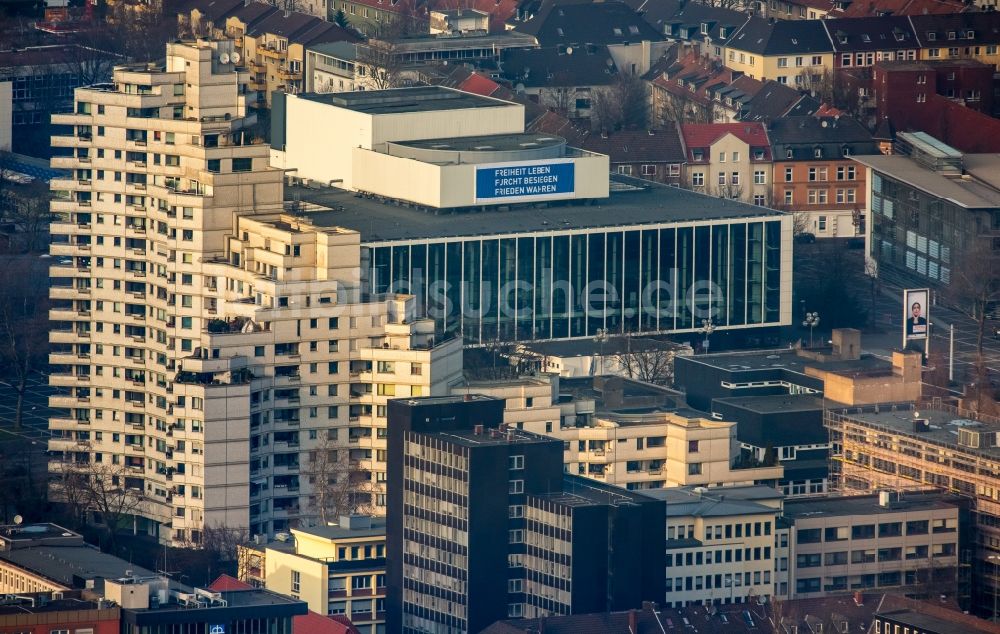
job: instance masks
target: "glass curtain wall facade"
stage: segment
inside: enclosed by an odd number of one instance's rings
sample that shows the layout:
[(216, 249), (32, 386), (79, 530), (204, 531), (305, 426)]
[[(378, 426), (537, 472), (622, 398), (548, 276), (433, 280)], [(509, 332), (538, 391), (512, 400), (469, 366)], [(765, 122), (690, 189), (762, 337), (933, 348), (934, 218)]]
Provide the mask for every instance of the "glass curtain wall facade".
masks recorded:
[(596, 336), (599, 330), (615, 333), (645, 333), (696, 330), (710, 317), (717, 328), (778, 325), (781, 319), (782, 221), (775, 219), (741, 219), (715, 223), (587, 230), (490, 237), (466, 237), (447, 240), (414, 240), (369, 245), (369, 282), (372, 292), (413, 293), (441, 332), (463, 336), (466, 344)]
[(950, 283), (954, 257), (972, 247), (974, 239), (1000, 235), (1000, 210), (970, 209), (925, 192), (884, 174), (873, 173), (871, 188), (871, 227), (870, 256), (878, 262), (880, 276), (893, 283), (904, 285), (923, 285), (944, 287)]

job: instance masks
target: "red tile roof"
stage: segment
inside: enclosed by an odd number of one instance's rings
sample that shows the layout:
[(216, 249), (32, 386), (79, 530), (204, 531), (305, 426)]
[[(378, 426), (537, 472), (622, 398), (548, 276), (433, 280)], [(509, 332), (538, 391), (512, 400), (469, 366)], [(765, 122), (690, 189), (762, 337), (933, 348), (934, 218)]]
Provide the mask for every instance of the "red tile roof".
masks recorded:
[(707, 149), (719, 139), (728, 134), (732, 134), (746, 143), (752, 148), (759, 149), (764, 149), (764, 161), (771, 161), (770, 144), (765, 126), (761, 123), (753, 122), (739, 123), (684, 124), (680, 127), (683, 140), (689, 155), (689, 160), (693, 161), (693, 157), (690, 155), (693, 148)]
[(936, 15), (963, 12), (968, 10), (969, 5), (961, 0), (855, 0), (841, 13), (839, 17), (861, 17), (876, 16), (882, 13), (889, 13), (893, 15)]
[(500, 86), (495, 82), (486, 76), (476, 73), (472, 73), (457, 87), (461, 90), (483, 96), (492, 96)]
[(222, 574), (214, 581), (209, 585), (208, 589), (214, 592), (225, 592), (245, 590), (253, 590), (252, 586), (236, 578), (226, 574)]

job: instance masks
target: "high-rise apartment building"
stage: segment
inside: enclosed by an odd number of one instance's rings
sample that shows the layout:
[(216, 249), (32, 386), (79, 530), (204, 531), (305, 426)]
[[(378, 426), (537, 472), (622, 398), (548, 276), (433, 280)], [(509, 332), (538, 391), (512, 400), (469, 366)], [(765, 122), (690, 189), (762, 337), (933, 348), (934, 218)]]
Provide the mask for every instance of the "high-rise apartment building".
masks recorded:
[(640, 607), (643, 601), (660, 601), (664, 595), (664, 504), (648, 496), (563, 473), (561, 441), (502, 425), (504, 400), (478, 394), (445, 398), (399, 399), (389, 403), (389, 506), (387, 518), (387, 631), (456, 633), (480, 631), (494, 621), (508, 617), (570, 614)]
[(74, 113), (56, 116), (55, 123), (73, 128), (70, 135), (53, 137), (54, 166), (72, 170), (72, 177), (53, 181), (55, 221), (52, 225), (52, 385), (60, 389), (50, 402), (65, 413), (51, 420), (54, 473), (77, 470), (106, 477), (110, 486), (124, 486), (137, 500), (134, 527), (169, 544), (199, 543), (207, 527), (247, 528), (253, 533), (269, 533), (359, 508), (379, 513), (384, 508), (386, 399), (440, 393), (461, 368), (461, 341), (435, 339), (432, 321), (414, 319), (412, 297), (363, 294), (360, 282), (361, 252), (358, 232), (332, 227), (317, 228), (299, 214), (284, 212), (282, 172), (268, 167), (268, 148), (254, 133), (247, 73), (232, 64), (231, 42), (169, 43), (165, 65), (116, 68), (113, 83), (77, 89)]

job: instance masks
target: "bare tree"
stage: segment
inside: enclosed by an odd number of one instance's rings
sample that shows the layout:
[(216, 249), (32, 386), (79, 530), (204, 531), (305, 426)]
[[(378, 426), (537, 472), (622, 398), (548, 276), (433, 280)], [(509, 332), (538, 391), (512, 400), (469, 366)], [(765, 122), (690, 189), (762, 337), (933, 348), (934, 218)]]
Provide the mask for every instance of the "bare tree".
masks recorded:
[(869, 279), (870, 301), (870, 314), (872, 327), (876, 326), (877, 315), (876, 306), (877, 299), (881, 289), (881, 280), (879, 276), (879, 265), (877, 260), (866, 254), (864, 274)]
[(364, 75), (364, 80), (372, 89), (381, 90), (400, 87), (403, 83), (402, 71), (403, 67), (395, 40), (370, 39), (366, 44), (358, 44), (357, 66)]
[(200, 545), (206, 553), (218, 562), (228, 562), (237, 561), (239, 553), (239, 547), (246, 544), (250, 541), (250, 534), (248, 528), (242, 527), (232, 527), (221, 525), (207, 526), (203, 527)]
[(976, 366), (983, 369), (983, 341), (990, 312), (1000, 301), (1000, 273), (998, 275), (997, 258), (992, 249), (991, 238), (973, 238), (974, 242), (962, 251), (961, 255), (955, 259), (951, 268), (951, 282), (944, 290), (945, 300), (957, 309), (976, 322)]
[(615, 363), (628, 378), (660, 385), (672, 385), (674, 376), (674, 361), (678, 350), (665, 347), (642, 347), (633, 351), (631, 337), (627, 337), (626, 349), (613, 355)]
[(77, 460), (65, 460), (60, 464), (62, 476), (56, 483), (55, 492), (61, 501), (69, 505), (76, 516), (84, 519), (88, 512), (93, 513), (95, 522), (104, 528), (109, 552), (117, 552), (117, 533), (124, 527), (127, 520), (141, 509), (145, 501), (142, 489), (130, 487), (128, 481), (131, 475), (125, 465)]
[(312, 490), (310, 505), (318, 517), (321, 524), (325, 525), (343, 515), (350, 515), (358, 513), (369, 514), (373, 512), (372, 499), (374, 492), (368, 472), (359, 468), (356, 462), (350, 459), (350, 449), (337, 445), (328, 434), (323, 436), (316, 448), (309, 452), (309, 463), (303, 472), (309, 479)]
[(611, 131), (627, 128), (643, 129), (647, 127), (648, 112), (646, 87), (638, 75), (622, 72), (617, 74), (613, 83), (609, 86), (593, 90), (592, 98), (591, 122), (592, 128)]
[(44, 260), (30, 255), (0, 257), (0, 380), (13, 388), (16, 394), (16, 400), (13, 423), (16, 430), (20, 430), (23, 419), (24, 399), (31, 376), (47, 363), (48, 346), (48, 279)]
[(43, 250), (47, 245), (46, 235), (52, 215), (49, 209), (50, 191), (44, 183), (34, 182), (15, 188), (9, 186), (3, 196), (6, 208), (3, 218), (13, 226), (9, 247), (11, 252), (33, 253)]
[(662, 89), (657, 89), (656, 110), (653, 117), (657, 126), (661, 128), (671, 126), (675, 123), (715, 123), (715, 106), (712, 102), (706, 105), (679, 96)]

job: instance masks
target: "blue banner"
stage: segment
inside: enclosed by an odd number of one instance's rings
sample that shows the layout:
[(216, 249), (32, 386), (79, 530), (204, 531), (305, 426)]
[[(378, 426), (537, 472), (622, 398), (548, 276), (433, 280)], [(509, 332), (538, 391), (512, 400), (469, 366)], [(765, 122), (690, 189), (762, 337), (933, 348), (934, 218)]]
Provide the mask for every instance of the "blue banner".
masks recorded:
[(574, 193), (574, 162), (554, 162), (550, 163), (540, 163), (496, 165), (476, 167), (476, 201), (518, 199), (527, 200), (552, 197), (568, 197)]

